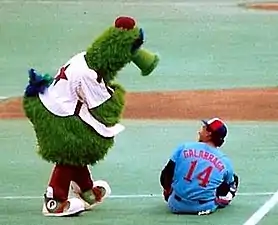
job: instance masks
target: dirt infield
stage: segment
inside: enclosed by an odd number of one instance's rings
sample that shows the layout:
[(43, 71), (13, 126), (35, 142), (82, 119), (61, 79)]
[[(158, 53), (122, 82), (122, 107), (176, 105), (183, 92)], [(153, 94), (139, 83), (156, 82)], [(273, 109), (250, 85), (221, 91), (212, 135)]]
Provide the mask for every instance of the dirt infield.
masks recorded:
[[(207, 91), (187, 91), (159, 92), (127, 93), (127, 103), (123, 118), (134, 119), (197, 119), (215, 116), (230, 120), (278, 120), (278, 88), (269, 88), (265, 89), (239, 89)], [(17, 97), (4, 100), (0, 102), (0, 119), (20, 119), (24, 118), (24, 114), (21, 102), (21, 98)]]
[(239, 4), (239, 6), (244, 7), (250, 9), (263, 10), (278, 11), (278, 2), (255, 2), (253, 3), (243, 3)]

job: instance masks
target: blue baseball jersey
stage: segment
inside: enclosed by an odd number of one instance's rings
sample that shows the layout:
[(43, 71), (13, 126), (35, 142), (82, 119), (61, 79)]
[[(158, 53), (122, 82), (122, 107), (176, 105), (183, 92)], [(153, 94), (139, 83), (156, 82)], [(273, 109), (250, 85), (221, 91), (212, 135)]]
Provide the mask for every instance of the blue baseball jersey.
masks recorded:
[(200, 142), (193, 142), (180, 145), (175, 151), (171, 158), (172, 161), (175, 162), (175, 169), (173, 178), (172, 187), (175, 193), (180, 197), (184, 199), (193, 200), (199, 200), (208, 201), (215, 199), (215, 195), (217, 187), (224, 181), (229, 184), (232, 184), (234, 181), (234, 173), (232, 165), (228, 157), (224, 154), (218, 149), (204, 143)]

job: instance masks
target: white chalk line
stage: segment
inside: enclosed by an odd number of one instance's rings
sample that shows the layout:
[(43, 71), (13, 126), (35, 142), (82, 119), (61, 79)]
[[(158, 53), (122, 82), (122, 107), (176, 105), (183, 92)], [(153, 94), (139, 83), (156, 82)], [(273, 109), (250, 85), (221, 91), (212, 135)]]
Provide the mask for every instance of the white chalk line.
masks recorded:
[[(114, 199), (127, 199), (146, 198), (161, 198), (162, 196), (162, 194), (132, 194), (128, 195), (113, 195), (109, 196), (109, 198)], [(23, 196), (0, 196), (0, 199), (4, 200), (4, 199), (8, 200), (21, 199), (41, 199), (44, 197), (42, 196), (27, 196), (21, 195)], [(252, 192), (248, 193), (238, 193), (237, 196), (269, 196), (274, 194), (274, 192)]]
[(278, 202), (278, 190), (275, 192), (274, 192), (271, 198), (265, 202), (265, 204), (260, 207), (243, 225), (255, 225), (259, 223), (277, 204)]
[(6, 96), (0, 96), (0, 100), (3, 100), (9, 98)]

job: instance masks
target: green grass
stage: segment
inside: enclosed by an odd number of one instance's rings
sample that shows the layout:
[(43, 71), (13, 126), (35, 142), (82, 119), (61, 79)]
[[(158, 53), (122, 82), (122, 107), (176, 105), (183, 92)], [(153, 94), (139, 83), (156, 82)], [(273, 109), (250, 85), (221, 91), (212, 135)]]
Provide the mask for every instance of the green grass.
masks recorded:
[(258, 86), (277, 86), (277, 74), (278, 30), (276, 25), (278, 21), (277, 13), (252, 10), (246, 10), (237, 6), (238, 0), (229, 0), (210, 3), (209, 1), (185, 2), (181, 4), (172, 4), (168, 1), (152, 1), (150, 6), (146, 1), (129, 1), (123, 4), (124, 0), (111, 1), (63, 1), (49, 1), (43, 4), (39, 1), (21, 1), (8, 2), (1, 2), (0, 11), (0, 18), (1, 36), (0, 47), (1, 51), (0, 60), (1, 85), (0, 96), (22, 94), (27, 81), (27, 70), (32, 66), (42, 72), (54, 73), (74, 54), (85, 49), (102, 31), (112, 24), (115, 18), (120, 15), (130, 15), (138, 19), (138, 25), (144, 29), (146, 36), (145, 47), (159, 53), (161, 59), (158, 67), (150, 77), (142, 77), (136, 66), (130, 65), (120, 73), (119, 80), (130, 91), (170, 90), (175, 89), (226, 88)]
[[(123, 225), (134, 224), (197, 224), (226, 225), (238, 225), (247, 220), (270, 196), (238, 196), (230, 207), (207, 217), (185, 216), (177, 216), (169, 213), (161, 197), (143, 198), (109, 198), (92, 212), (88, 212), (77, 218), (46, 218), (41, 215), (42, 197), (50, 174), (52, 165), (41, 160), (35, 153), (35, 140), (33, 131), (30, 124), (24, 120), (18, 121), (0, 121), (1, 129), (0, 135), (1, 141), (0, 175), (1, 179), (0, 194), (0, 206), (2, 210), (0, 217), (0, 224), (10, 225), (21, 224), (47, 224), (51, 223), (60, 224), (119, 224)], [(176, 145), (182, 141), (192, 141), (200, 124), (194, 121), (133, 121), (127, 120), (123, 122), (127, 127), (126, 131), (119, 135), (115, 146), (108, 155), (106, 159), (91, 170), (95, 179), (103, 179), (108, 181), (112, 189), (112, 195), (127, 195), (160, 194), (161, 190), (159, 184), (159, 173)], [(277, 186), (277, 172), (278, 166), (274, 163), (278, 156), (276, 147), (278, 143), (276, 136), (278, 127), (277, 123), (229, 122), (229, 138), (223, 149), (233, 161), (235, 168), (241, 179), (240, 193), (271, 192), (275, 191)], [(262, 225), (274, 223), (276, 219), (275, 213), (271, 213), (262, 221)], [(32, 196), (36, 199), (1, 199), (6, 196)]]

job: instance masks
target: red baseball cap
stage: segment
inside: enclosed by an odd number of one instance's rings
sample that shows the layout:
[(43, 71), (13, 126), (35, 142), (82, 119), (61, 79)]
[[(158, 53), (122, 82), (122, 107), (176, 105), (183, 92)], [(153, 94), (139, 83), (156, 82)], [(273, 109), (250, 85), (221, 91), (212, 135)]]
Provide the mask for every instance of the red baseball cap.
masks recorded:
[(219, 137), (219, 138), (224, 140), (224, 139), (227, 135), (228, 131), (227, 126), (221, 119), (217, 118), (211, 118), (213, 119), (205, 120), (201, 120), (208, 129), (208, 131), (212, 132), (215, 136)]

